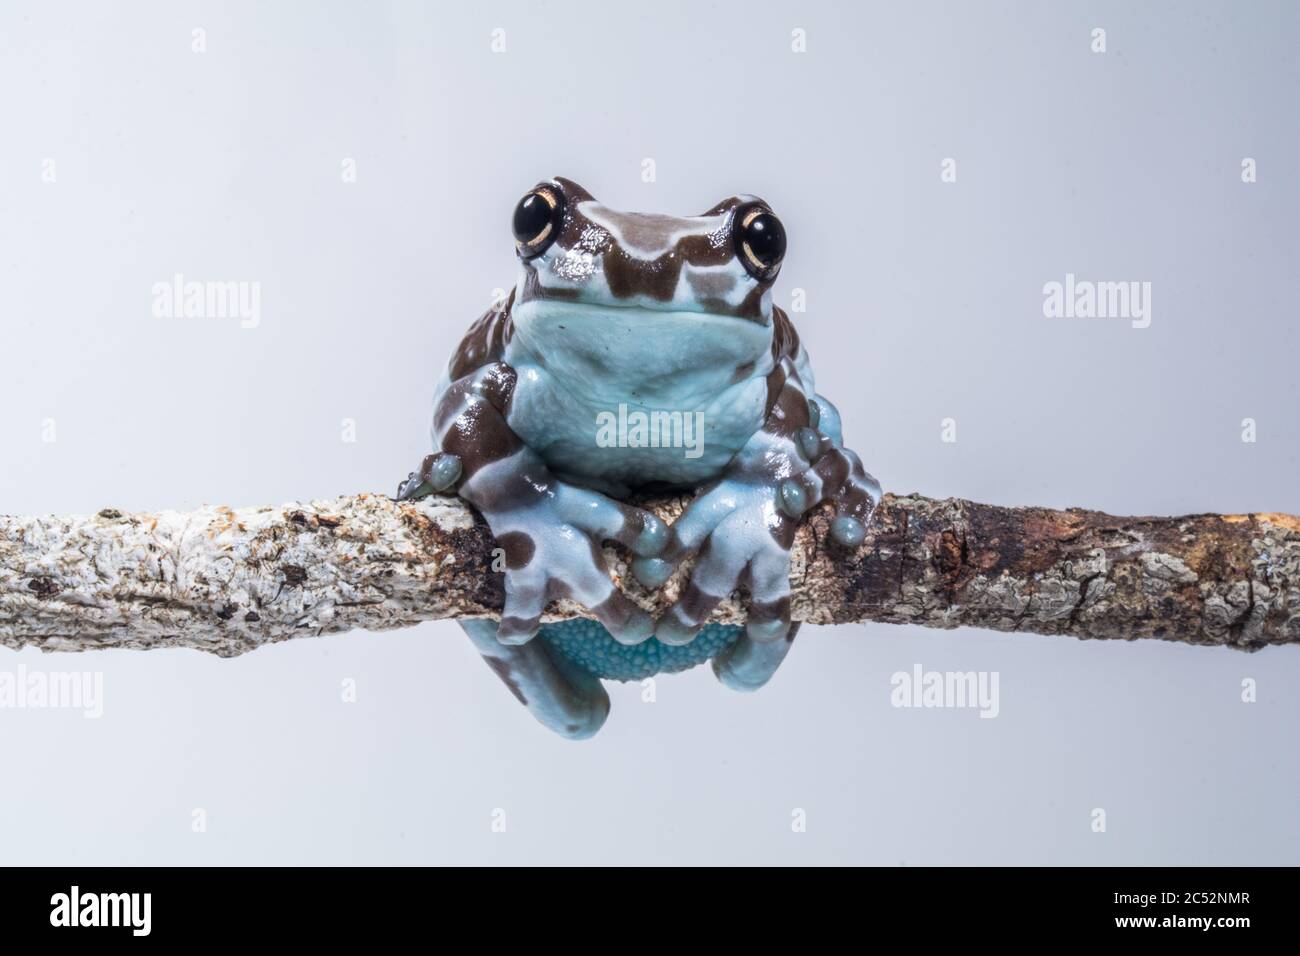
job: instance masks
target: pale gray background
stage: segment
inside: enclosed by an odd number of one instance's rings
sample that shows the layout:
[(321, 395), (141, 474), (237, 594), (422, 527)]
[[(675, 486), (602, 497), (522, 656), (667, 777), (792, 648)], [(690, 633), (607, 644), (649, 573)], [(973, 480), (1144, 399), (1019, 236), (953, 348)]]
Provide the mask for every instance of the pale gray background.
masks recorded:
[[(848, 438), (889, 490), (1136, 513), (1299, 509), (1295, 310), (1298, 260), (1297, 6), (1271, 3), (767, 4), (65, 3), (5, 1), (0, 10), (0, 448), (0, 510), (13, 513), (258, 504), (392, 487), (424, 453), (433, 378), (463, 329), (514, 274), (509, 215), (520, 193), (541, 177), (571, 175), (614, 207), (689, 214), (739, 190), (764, 195), (785, 220), (792, 241), (777, 300), (806, 288), (809, 310), (797, 318), (823, 390), (843, 409)], [(0, 711), (0, 861), (16, 863), (1300, 863), (1298, 649), (1259, 653), (879, 626), (807, 630), (772, 686), (748, 698), (725, 691), (706, 669), (659, 680), (657, 704), (620, 685), (606, 731), (580, 746), (547, 735), (518, 707), (451, 622), (394, 633), (293, 641), (227, 662), (183, 650), (56, 657), (0, 650), (0, 668), (103, 669), (106, 713), (98, 723), (66, 711)], [(928, 669), (1000, 671), (1001, 716), (891, 708), (888, 676), (919, 662)], [(1043, 318), (1041, 286), (1066, 275), (1153, 282), (1153, 325)], [(191, 278), (260, 281), (263, 324), (152, 318), (151, 286), (179, 271)], [(1240, 182), (1242, 157), (1258, 159), (1259, 183)], [(958, 159), (958, 183), (940, 183), (942, 158)], [(1242, 678), (1258, 680), (1259, 703), (1240, 702)], [(1090, 832), (1091, 808), (1107, 809), (1108, 833)], [(1108, 53), (1089, 51), (1095, 26), (1108, 30)], [(1242, 418), (1258, 420), (1258, 443), (1240, 441)], [(944, 417), (957, 419), (958, 443), (939, 441)], [(357, 159), (358, 183), (341, 183), (343, 158)], [(357, 680), (359, 702), (340, 702), (343, 679)], [(807, 53), (790, 52), (793, 28), (807, 30)], [(489, 832), (496, 807), (507, 811), (508, 833)], [(209, 832), (191, 833), (191, 810), (202, 807)], [(207, 53), (191, 52), (193, 28), (207, 30)], [(644, 157), (657, 161), (658, 182), (640, 181)], [(358, 441), (340, 441), (342, 419), (356, 419)], [(794, 807), (807, 811), (807, 833), (791, 832)], [(489, 52), (496, 27), (506, 30), (507, 53)], [(57, 183), (41, 182), (43, 159), (56, 160)]]

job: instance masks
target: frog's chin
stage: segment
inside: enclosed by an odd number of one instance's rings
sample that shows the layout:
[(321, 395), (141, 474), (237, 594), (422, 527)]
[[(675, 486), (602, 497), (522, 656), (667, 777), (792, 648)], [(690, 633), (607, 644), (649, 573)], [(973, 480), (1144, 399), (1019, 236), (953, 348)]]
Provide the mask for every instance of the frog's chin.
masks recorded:
[(609, 306), (549, 300), (532, 300), (516, 304), (511, 316), (515, 332), (509, 349), (527, 351), (550, 367), (565, 363), (575, 375), (612, 374), (627, 380), (658, 379), (680, 373), (714, 370), (724, 377), (753, 372), (770, 354), (773, 332), (771, 324), (711, 312), (664, 310), (633, 306)]

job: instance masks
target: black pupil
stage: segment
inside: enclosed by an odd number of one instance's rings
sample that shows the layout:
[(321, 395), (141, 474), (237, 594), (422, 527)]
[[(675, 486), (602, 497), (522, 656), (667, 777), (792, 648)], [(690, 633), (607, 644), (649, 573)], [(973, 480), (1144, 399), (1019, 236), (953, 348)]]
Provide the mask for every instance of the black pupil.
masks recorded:
[(513, 234), (520, 243), (528, 243), (536, 239), (550, 222), (552, 211), (550, 204), (538, 193), (531, 193), (523, 198), (516, 208), (513, 218)]
[(745, 228), (744, 238), (754, 256), (766, 266), (775, 265), (783, 256), (786, 250), (786, 238), (783, 227), (779, 220), (772, 213), (760, 213), (751, 220)]

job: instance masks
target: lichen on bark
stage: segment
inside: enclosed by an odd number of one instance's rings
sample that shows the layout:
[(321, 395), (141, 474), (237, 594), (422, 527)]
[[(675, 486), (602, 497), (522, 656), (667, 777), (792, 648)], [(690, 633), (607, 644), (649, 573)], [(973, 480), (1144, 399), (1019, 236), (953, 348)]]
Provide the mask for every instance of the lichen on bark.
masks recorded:
[[(101, 648), (189, 647), (229, 657), (288, 638), (360, 629), (383, 630), (439, 618), (495, 616), (502, 604), (502, 575), (487, 527), (459, 499), (439, 497), (399, 505), (382, 496), (364, 494), (276, 507), (126, 514), (110, 507), (90, 516), (0, 517), (0, 644), (59, 651)], [(1113, 639), (1151, 638), (1249, 649), (1300, 640), (1300, 519), (1275, 513), (1122, 518), (1093, 511), (996, 506), (955, 499), (886, 495), (864, 545), (850, 552), (831, 544), (828, 513), (812, 513), (801, 527), (791, 556), (794, 618), (818, 624), (871, 621)], [(627, 573), (626, 554), (606, 550), (615, 581), (652, 613), (675, 599), (690, 568), (687, 564), (659, 593), (647, 593)], [(733, 595), (718, 608), (716, 621), (743, 620), (742, 596)], [(668, 521), (681, 511), (684, 498), (649, 503)], [(583, 609), (560, 601), (547, 619), (581, 615)]]

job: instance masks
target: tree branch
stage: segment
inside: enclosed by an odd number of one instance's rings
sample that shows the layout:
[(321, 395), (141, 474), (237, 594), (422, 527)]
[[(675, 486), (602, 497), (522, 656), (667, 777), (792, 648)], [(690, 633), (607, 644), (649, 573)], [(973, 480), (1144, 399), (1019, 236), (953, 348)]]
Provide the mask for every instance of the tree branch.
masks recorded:
[[(493, 570), (493, 541), (484, 524), (457, 499), (439, 497), (398, 505), (381, 496), (365, 494), (274, 508), (206, 507), (193, 512), (125, 515), (110, 509), (93, 516), (0, 517), (0, 643), (15, 648), (32, 645), (47, 649), (190, 647), (230, 657), (275, 641), (355, 629), (386, 630), (438, 618), (495, 616), (502, 603), (502, 575)], [(1249, 648), (1300, 641), (1300, 518), (1279, 514), (1122, 518), (1091, 511), (1001, 507), (960, 500), (888, 495), (862, 548), (850, 553), (830, 543), (827, 513), (814, 513), (802, 524), (792, 555), (793, 617), (817, 624), (869, 621), (1125, 639), (1148, 638)], [(687, 567), (655, 595), (631, 581), (624, 555), (607, 551), (617, 582), (653, 613), (676, 597)], [(738, 622), (744, 617), (735, 595), (720, 607), (716, 620)], [(651, 503), (667, 521), (679, 514), (685, 498)], [(561, 601), (548, 619), (575, 616), (581, 609)]]

